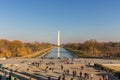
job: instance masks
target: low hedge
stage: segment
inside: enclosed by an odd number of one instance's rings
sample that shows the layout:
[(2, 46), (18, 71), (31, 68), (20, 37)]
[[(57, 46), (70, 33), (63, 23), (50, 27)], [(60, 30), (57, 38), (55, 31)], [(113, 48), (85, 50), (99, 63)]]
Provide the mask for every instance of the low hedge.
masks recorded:
[(106, 67), (100, 64), (95, 63), (94, 66), (95, 67), (99, 68), (100, 70), (105, 71), (111, 73), (116, 76), (120, 79), (120, 71), (117, 71), (113, 69)]

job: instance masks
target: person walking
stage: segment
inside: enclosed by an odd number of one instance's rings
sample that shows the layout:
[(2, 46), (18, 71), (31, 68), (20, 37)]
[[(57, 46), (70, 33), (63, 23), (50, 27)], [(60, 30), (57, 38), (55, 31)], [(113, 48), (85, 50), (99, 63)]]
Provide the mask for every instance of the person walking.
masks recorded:
[(27, 71), (29, 71), (29, 68), (27, 68)]
[(87, 79), (89, 79), (89, 73), (87, 73)]
[(61, 65), (61, 70), (63, 70), (63, 65)]
[(74, 72), (75, 77), (77, 74), (76, 69)]
[(85, 67), (81, 66), (81, 70), (83, 70), (83, 68)]
[(17, 80), (17, 76), (15, 74), (14, 76), (14, 80)]
[(73, 75), (73, 79), (75, 77), (75, 73), (73, 69), (72, 73)]
[(8, 78), (10, 79), (8, 80), (12, 80), (12, 79), (10, 74)]
[(99, 79), (100, 80), (102, 80), (100, 76)]
[(73, 72), (73, 79), (77, 74), (77, 72), (73, 70), (72, 74)]
[(69, 75), (69, 68), (67, 71), (67, 75)]
[(87, 73), (85, 71), (84, 76), (85, 80), (87, 77)]
[(80, 77), (82, 77), (82, 72), (80, 70)]
[(51, 80), (51, 77), (49, 75), (48, 80)]
[(47, 71), (48, 67), (49, 66), (46, 66), (45, 71)]
[(2, 80), (2, 76), (0, 76), (0, 80)]
[(63, 77), (62, 80), (65, 80), (65, 77)]
[(61, 80), (61, 76), (60, 77), (59, 75), (58, 80)]

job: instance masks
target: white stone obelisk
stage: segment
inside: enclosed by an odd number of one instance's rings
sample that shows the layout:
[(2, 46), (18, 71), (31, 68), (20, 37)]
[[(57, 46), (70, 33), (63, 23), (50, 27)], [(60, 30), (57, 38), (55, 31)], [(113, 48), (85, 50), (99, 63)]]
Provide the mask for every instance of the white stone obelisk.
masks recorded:
[(60, 58), (60, 31), (58, 31), (58, 58)]
[(60, 47), (60, 31), (58, 31), (58, 47)]

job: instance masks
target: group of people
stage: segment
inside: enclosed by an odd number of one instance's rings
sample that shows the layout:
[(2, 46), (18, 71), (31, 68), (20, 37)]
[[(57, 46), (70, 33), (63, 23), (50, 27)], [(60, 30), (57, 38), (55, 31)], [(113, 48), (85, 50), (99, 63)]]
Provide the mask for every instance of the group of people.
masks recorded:
[[(63, 74), (59, 76), (57, 80), (68, 80), (66, 78), (67, 76), (71, 76), (72, 74), (71, 80), (74, 80), (76, 77), (80, 79), (78, 80), (94, 80), (94, 74), (92, 73), (81, 71), (84, 70), (84, 66), (81, 66), (79, 74), (78, 71), (74, 70), (71, 72), (72, 71), (68, 69), (64, 69), (64, 61), (63, 64), (62, 63), (60, 67), (63, 72)], [(108, 80), (108, 75), (104, 75), (100, 77), (99, 80)], [(50, 76), (49, 75), (48, 80), (52, 80)], [(68, 60), (65, 60), (66, 63)], [(86, 60), (85, 63), (87, 63)], [(72, 60), (73, 62), (73, 59)], [(48, 66), (47, 67), (48, 69)], [(71, 74), (70, 75), (70, 73), (71, 73)]]
[[(76, 70), (68, 68), (69, 69), (65, 69), (64, 63), (65, 65), (67, 61), (67, 63), (74, 63), (74, 59), (72, 59), (71, 58), (71, 62), (69, 62), (70, 60), (66, 59), (65, 60), (64, 59), (62, 63), (59, 64), (62, 64), (58, 67), (61, 69), (62, 73), (63, 74), (59, 75), (57, 80), (67, 80), (68, 75), (70, 78), (71, 76), (71, 80), (75, 80), (73, 79), (78, 78), (80, 80), (87, 80), (88, 79), (93, 80), (94, 78), (94, 74), (92, 73), (87, 72), (83, 71), (85, 68), (86, 67), (82, 65), (78, 67), (80, 67), (80, 68), (78, 71), (76, 68)], [(57, 63), (50, 61), (46, 63), (43, 62), (43, 58), (41, 62), (41, 59), (40, 61), (32, 62), (31, 66), (32, 65), (33, 66), (40, 67), (42, 64), (43, 63), (47, 66), (44, 68), (46, 73), (49, 71), (53, 71), (57, 70), (53, 67), (50, 66), (52, 65), (53, 66), (57, 65), (55, 64)], [(108, 76), (106, 75), (104, 75), (100, 77), (99, 80), (108, 80)], [(13, 80), (11, 78), (12, 76), (11, 75), (4, 80)], [(52, 80), (52, 76), (48, 76), (47, 79), (48, 80)], [(14, 80), (17, 80), (17, 76), (15, 75), (13, 75)], [(29, 80), (32, 80), (32, 78), (30, 75)], [(0, 75), (0, 80), (3, 80), (1, 76)], [(27, 72), (28, 71), (31, 69), (27, 68)], [(67, 65), (71, 65), (73, 64), (69, 64)]]
[[(11, 73), (7, 73), (9, 74), (7, 77), (5, 73), (2, 77), (2, 75), (0, 76), (0, 80), (17, 80), (17, 77), (14, 73), (14, 75)], [(13, 75), (13, 79), (12, 77)]]

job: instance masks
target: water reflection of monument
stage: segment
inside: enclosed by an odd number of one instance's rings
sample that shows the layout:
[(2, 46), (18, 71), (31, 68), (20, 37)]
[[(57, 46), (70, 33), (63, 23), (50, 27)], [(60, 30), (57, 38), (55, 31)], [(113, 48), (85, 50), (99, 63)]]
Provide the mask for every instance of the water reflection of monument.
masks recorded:
[(58, 47), (57, 45), (58, 49), (58, 58), (60, 58), (60, 31), (58, 31)]
[(60, 47), (58, 47), (58, 58), (60, 58)]

